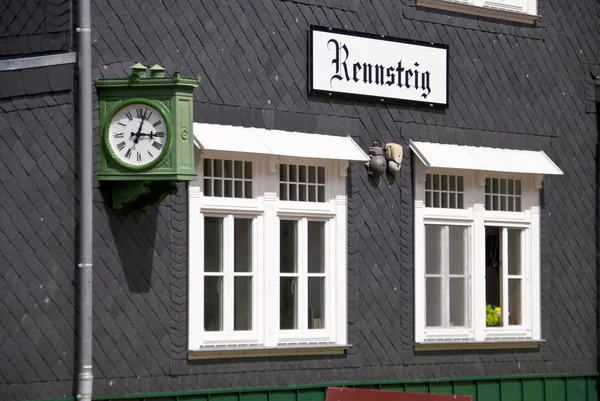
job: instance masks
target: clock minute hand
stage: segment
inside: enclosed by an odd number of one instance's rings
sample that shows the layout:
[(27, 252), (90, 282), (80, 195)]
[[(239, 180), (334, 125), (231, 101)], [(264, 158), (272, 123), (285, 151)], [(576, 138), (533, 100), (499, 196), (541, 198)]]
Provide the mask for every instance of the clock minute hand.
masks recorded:
[(144, 121), (144, 116), (142, 116), (140, 124), (138, 131), (135, 135), (136, 135), (136, 138), (134, 139), (134, 143), (137, 144), (139, 140), (139, 136), (141, 135), (141, 131)]

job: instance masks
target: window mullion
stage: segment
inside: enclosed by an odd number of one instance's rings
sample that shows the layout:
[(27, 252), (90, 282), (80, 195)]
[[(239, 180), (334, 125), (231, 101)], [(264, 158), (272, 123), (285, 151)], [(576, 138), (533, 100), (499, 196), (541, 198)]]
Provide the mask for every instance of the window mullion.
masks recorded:
[(442, 267), (441, 265), (442, 295), (443, 304), (442, 311), (442, 326), (447, 328), (450, 327), (450, 280), (449, 275), (450, 251), (449, 230), (449, 226), (445, 226), (442, 232)]
[(508, 230), (505, 226), (502, 230), (501, 238), (502, 250), (501, 249), (502, 255), (501, 272), (500, 270), (501, 278), (501, 285), (502, 305), (501, 309), (502, 323), (502, 327), (508, 327), (508, 261), (509, 263), (508, 254)]
[(308, 333), (308, 277), (308, 225), (308, 221), (306, 218), (302, 218), (298, 223), (298, 284), (297, 288), (298, 292), (297, 296), (298, 304), (298, 309), (297, 313), (298, 319), (298, 330), (303, 334)]
[(232, 280), (233, 250), (233, 215), (228, 215), (223, 218), (222, 251), (223, 264), (222, 269), (223, 280), (222, 287), (222, 299), (223, 305), (222, 309), (223, 331), (227, 336), (233, 334), (233, 326), (231, 321), (233, 313), (233, 301), (232, 297), (233, 289)]

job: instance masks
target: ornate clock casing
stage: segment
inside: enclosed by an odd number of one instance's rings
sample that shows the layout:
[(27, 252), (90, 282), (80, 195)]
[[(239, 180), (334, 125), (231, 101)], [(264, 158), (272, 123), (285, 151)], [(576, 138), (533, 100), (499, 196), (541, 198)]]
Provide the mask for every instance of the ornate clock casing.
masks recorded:
[(198, 86), (200, 78), (184, 78), (177, 72), (171, 77), (167, 77), (163, 68), (156, 65), (150, 69), (150, 76), (146, 76), (146, 67), (140, 64), (135, 64), (130, 78), (100, 79), (95, 82), (99, 101), (100, 133), (100, 168), (97, 179), (111, 185), (113, 189), (113, 207), (117, 208), (145, 197), (142, 207), (161, 201), (167, 193), (172, 193), (177, 182), (195, 179), (193, 137), (193, 89)]

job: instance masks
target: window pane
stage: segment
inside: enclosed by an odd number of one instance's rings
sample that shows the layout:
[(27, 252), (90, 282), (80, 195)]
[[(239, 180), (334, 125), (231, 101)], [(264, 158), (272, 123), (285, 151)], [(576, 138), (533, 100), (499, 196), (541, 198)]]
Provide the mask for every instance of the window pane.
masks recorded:
[(297, 166), (295, 165), (289, 165), (289, 181), (292, 182), (296, 182), (297, 180)]
[(450, 314), (450, 326), (466, 326), (466, 303), (465, 301), (467, 293), (466, 288), (466, 278), (460, 278), (450, 277), (450, 298), (449, 302)]
[(285, 164), (281, 164), (280, 167), (280, 181), (287, 181), (287, 165)]
[(449, 268), (450, 274), (457, 275), (464, 275), (467, 261), (466, 258), (466, 236), (468, 228), (459, 226), (449, 226)]
[(236, 160), (235, 162), (234, 160), (234, 174), (235, 178), (243, 178), (243, 176), (242, 169), (243, 171), (242, 164), (243, 166), (242, 161), (240, 161)]
[(223, 277), (205, 276), (204, 279), (204, 327), (205, 331), (222, 331), (223, 327), (222, 310), (222, 289)]
[(244, 197), (247, 198), (252, 198), (252, 182), (250, 181), (245, 181), (244, 184)]
[(318, 183), (323, 184), (325, 183), (325, 168), (323, 167), (318, 167)]
[(222, 167), (221, 160), (219, 159), (214, 159), (214, 167), (213, 171), (214, 173), (214, 177), (222, 177)]
[(508, 279), (508, 285), (509, 311), (508, 309), (509, 317), (509, 325), (519, 325), (523, 323), (521, 319), (521, 279)]
[(243, 182), (241, 181), (236, 180), (234, 183), (234, 189), (235, 197), (238, 198), (243, 198)]
[(318, 202), (325, 202), (325, 186), (318, 186)]
[(307, 183), (307, 167), (302, 165), (300, 166), (299, 167), (299, 182)]
[(212, 174), (212, 159), (204, 159), (203, 164), (203, 173), (205, 177), (210, 177)]
[(441, 274), (442, 256), (442, 252), (441, 248), (442, 244), (442, 235), (444, 226), (430, 225), (425, 225), (426, 243), (426, 274)]
[(297, 279), (294, 277), (280, 277), (280, 329), (284, 330), (289, 329), (297, 329)]
[(252, 330), (252, 304), (253, 300), (252, 293), (252, 277), (242, 276), (234, 277), (234, 297), (235, 295), (234, 304), (234, 330), (238, 331), (245, 330)]
[(426, 277), (426, 326), (431, 327), (438, 327), (442, 325), (442, 317), (441, 312), (442, 308), (441, 299), (442, 287), (441, 289), (442, 282), (441, 278), (433, 277)]
[(501, 285), (501, 246), (500, 242), (502, 229), (498, 227), (486, 226), (486, 246), (485, 250), (486, 260), (486, 305), (490, 306), (492, 313), (491, 323), (486, 324), (489, 326), (501, 325), (501, 321), (500, 316), (495, 313), (496, 308), (500, 308), (498, 311), (500, 312), (502, 307), (501, 302), (502, 298)]
[(316, 183), (316, 167), (314, 166), (309, 166), (308, 169), (308, 182), (311, 183)]
[(300, 184), (299, 187), (299, 200), (302, 201), (306, 201), (307, 199), (307, 189), (305, 184)]
[(325, 277), (308, 277), (308, 329), (320, 329), (325, 328)]
[(280, 225), (280, 273), (293, 273), (297, 272), (297, 221), (289, 220), (281, 220)]
[(252, 219), (234, 218), (234, 272), (252, 272)]
[(308, 273), (324, 273), (325, 261), (324, 255), (325, 243), (325, 222), (309, 221), (308, 224)]
[(225, 197), (229, 197), (229, 198), (233, 197), (232, 182), (233, 181), (227, 180), (223, 182), (225, 187), (224, 195)]
[(289, 200), (292, 201), (297, 201), (297, 185), (295, 184), (289, 184), (288, 189), (289, 187)]
[(223, 192), (222, 187), (222, 180), (215, 180), (214, 183), (214, 190), (213, 195), (216, 197), (222, 197)]
[(252, 162), (244, 162), (244, 177), (247, 179), (252, 179)]
[(521, 229), (508, 229), (508, 275), (521, 275), (521, 248), (520, 244), (521, 238)]
[(209, 179), (204, 179), (204, 195), (207, 196), (212, 196), (212, 181)]
[(225, 177), (227, 178), (231, 178), (232, 176), (232, 169), (233, 171), (232, 164), (232, 160), (225, 160), (224, 163), (224, 167)]
[(204, 272), (222, 272), (222, 246), (223, 218), (215, 217), (205, 217), (204, 222)]
[(281, 183), (280, 186), (280, 193), (279, 195), (281, 200), (288, 200), (287, 191), (288, 184)]

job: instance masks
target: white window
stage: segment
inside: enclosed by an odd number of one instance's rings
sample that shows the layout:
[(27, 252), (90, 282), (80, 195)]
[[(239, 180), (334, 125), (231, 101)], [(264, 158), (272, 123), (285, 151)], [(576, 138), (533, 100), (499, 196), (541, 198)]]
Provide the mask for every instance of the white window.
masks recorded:
[[(203, 130), (210, 130), (210, 134), (198, 135), (203, 149), (197, 156), (197, 177), (189, 187), (189, 350), (196, 351), (266, 349), (339, 346), (346, 345), (347, 328), (346, 283), (346, 171), (349, 159), (367, 160), (367, 156), (352, 142), (355, 153), (338, 154), (331, 150), (329, 159), (290, 155), (291, 151), (279, 150), (286, 155), (265, 154), (264, 148), (275, 149), (278, 143), (270, 142), (263, 148), (254, 142), (251, 154), (233, 150), (227, 146), (244, 142), (251, 133), (268, 136), (273, 132), (246, 128), (202, 125)], [(317, 135), (303, 134), (307, 144), (291, 143), (293, 152), (308, 146), (313, 154), (320, 143), (310, 143)], [(290, 133), (280, 133), (274, 137), (279, 141)], [(242, 132), (244, 137), (230, 136)], [(215, 143), (215, 136), (224, 141)], [(351, 141), (348, 137), (335, 140)]]
[(428, 7), (462, 13), (516, 21), (518, 22), (531, 23), (538, 19), (537, 10), (537, 0), (417, 0), (417, 6)]
[(415, 162), (415, 335), (417, 344), (457, 342), (512, 341), (540, 340), (540, 224), (539, 191), (544, 174), (563, 174), (544, 153), (412, 142), (411, 147), (417, 156)]

